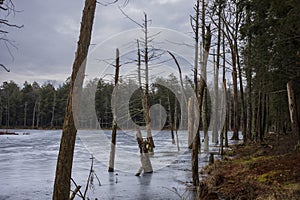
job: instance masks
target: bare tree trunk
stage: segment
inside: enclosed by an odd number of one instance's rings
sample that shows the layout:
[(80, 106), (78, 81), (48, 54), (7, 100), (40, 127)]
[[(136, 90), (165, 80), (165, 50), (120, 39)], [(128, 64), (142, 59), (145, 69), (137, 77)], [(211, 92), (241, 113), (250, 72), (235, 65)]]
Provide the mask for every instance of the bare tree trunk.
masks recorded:
[(144, 54), (145, 62), (145, 110), (145, 116), (146, 126), (147, 138), (149, 141), (151, 148), (150, 150), (149, 148), (149, 153), (154, 153), (154, 150), (155, 146), (151, 131), (150, 122), (150, 111), (149, 92), (149, 68), (148, 64), (149, 60), (148, 55), (148, 29), (147, 24), (148, 20), (147, 19), (147, 15), (145, 14), (144, 26), (145, 30), (144, 29), (145, 45), (145, 56)]
[[(90, 43), (93, 23), (94, 16), (96, 5), (96, 0), (86, 0), (82, 18), (80, 33), (75, 59), (73, 65), (70, 88), (68, 97), (66, 113), (63, 128), (60, 147), (57, 163), (55, 180), (53, 194), (53, 200), (69, 199), (70, 191), (70, 183), (72, 168), (73, 156), (76, 137), (77, 131), (74, 122), (72, 107), (72, 99), (75, 80), (81, 65), (85, 65), (85, 60), (87, 56)], [(77, 85), (82, 87), (83, 78), (82, 76), (82, 80)], [(82, 74), (84, 75), (84, 69)]]
[[(262, 118), (261, 120), (262, 114), (262, 103), (261, 101), (262, 97), (262, 93), (263, 92), (259, 91), (259, 95), (257, 105), (257, 111), (256, 115), (257, 113), (256, 122), (256, 141), (258, 141), (258, 136), (261, 140), (262, 139), (261, 136), (262, 132), (261, 134), (261, 130)], [(262, 140), (261, 141), (262, 143)]]
[[(227, 92), (226, 75), (226, 61), (225, 36), (224, 32), (222, 32), (222, 43), (223, 61), (223, 81), (224, 93), (225, 103), (224, 101), (225, 107), (224, 111), (225, 113), (225, 120), (223, 128), (225, 144), (224, 143), (225, 147), (228, 147), (228, 134), (229, 116), (229, 98)], [(224, 30), (225, 25), (222, 22), (222, 29)]]
[[(204, 152), (208, 153), (209, 149), (209, 139), (207, 123), (207, 88), (204, 88), (203, 97), (203, 101), (201, 109), (202, 123), (204, 135), (204, 146), (203, 148)], [(206, 67), (204, 59), (205, 55), (204, 54), (206, 53), (203, 44), (203, 47), (200, 53), (201, 53), (201, 80), (205, 81), (206, 83)], [(202, 34), (205, 35), (204, 31)], [(203, 42), (205, 39), (205, 37), (202, 38), (204, 38)], [(202, 30), (203, 32), (203, 29)]]
[[(201, 80), (202, 78), (205, 83), (207, 80), (207, 65), (210, 47), (211, 41), (211, 34), (210, 25), (208, 26), (206, 26), (206, 33), (201, 33), (206, 36), (204, 36), (202, 60), (201, 73)], [(209, 140), (208, 131), (207, 112), (207, 88), (204, 88), (203, 98), (202, 111), (202, 119), (204, 135), (204, 151), (207, 152), (209, 151)], [(202, 13), (206, 11), (204, 10), (203, 10)], [(203, 20), (202, 18), (202, 22), (203, 24)], [(203, 3), (204, 5), (204, 0)]]
[[(194, 111), (194, 116), (193, 121), (195, 122), (188, 122), (190, 123), (194, 123), (194, 125), (192, 135), (192, 173), (193, 185), (195, 186), (199, 186), (199, 182), (198, 161), (198, 157), (199, 149), (200, 141), (199, 143), (200, 138), (199, 133), (199, 126), (196, 120), (200, 121), (199, 120), (199, 113), (197, 113), (197, 111), (196, 107), (201, 106), (196, 104), (197, 100), (193, 99), (192, 103)], [(193, 30), (195, 35), (195, 46), (194, 65), (194, 92), (195, 96), (197, 99), (199, 98), (198, 93), (198, 77), (197, 79), (198, 73), (198, 62), (199, 34), (199, 25), (200, 5), (200, 0), (197, 0), (196, 4), (194, 8), (196, 13), (195, 12), (196, 16), (191, 20), (194, 20), (195, 26), (192, 25)], [(190, 106), (189, 109), (191, 109)]]
[(290, 118), (291, 122), (292, 130), (295, 134), (298, 134), (298, 141), (297, 148), (300, 148), (300, 130), (298, 122), (297, 109), (296, 98), (294, 93), (293, 82), (294, 81), (289, 81), (287, 84), (288, 101), (289, 105)]
[[(197, 130), (194, 130), (195, 136), (193, 137), (192, 150), (192, 171), (193, 185), (195, 186), (199, 186), (199, 180), (198, 161), (198, 156), (200, 144), (200, 134), (199, 136), (200, 131), (199, 129), (200, 127), (199, 125)], [(204, 90), (207, 86), (203, 79), (200, 79), (199, 89), (199, 93), (198, 104), (197, 103), (193, 104), (195, 105), (194, 110), (195, 111), (194, 114), (195, 121), (198, 122), (200, 121), (200, 113), (199, 111), (202, 106), (203, 100)], [(196, 99), (195, 102), (197, 102)]]
[(115, 76), (115, 80), (114, 97), (114, 110), (112, 132), (111, 147), (110, 152), (110, 156), (108, 172), (114, 172), (115, 150), (116, 148), (116, 143), (117, 125), (117, 110), (118, 112), (117, 105), (117, 96), (119, 73), (119, 69), (120, 65), (119, 60), (119, 49), (116, 49), (116, 57)]
[(33, 113), (32, 124), (32, 128), (36, 127), (35, 126), (35, 117), (36, 111), (37, 101), (36, 99), (35, 104), (33, 109)]
[(175, 105), (174, 120), (174, 125), (176, 137), (176, 141), (178, 152), (180, 151), (179, 141), (178, 134), (177, 122), (178, 120), (178, 115), (177, 106), (178, 108), (177, 104), (177, 100), (175, 98)]
[(247, 71), (247, 86), (248, 90), (247, 95), (248, 95), (247, 110), (247, 135), (248, 139), (252, 140), (252, 71), (250, 66), (249, 69)]
[(194, 108), (193, 97), (190, 97), (188, 103), (188, 146), (191, 150), (192, 148), (192, 144), (194, 136), (193, 133), (194, 135), (194, 116), (193, 112)]
[(169, 125), (171, 132), (172, 144), (175, 144), (174, 130), (172, 118), (172, 114), (171, 103), (170, 93), (168, 90), (167, 96), (168, 102), (168, 106), (169, 114), (168, 112), (169, 116)]
[(204, 88), (203, 98), (202, 111), (202, 121), (204, 136), (204, 152), (207, 153), (209, 152), (209, 137), (208, 132), (207, 115), (207, 88)]
[[(217, 63), (215, 64), (214, 77), (214, 99), (213, 116), (214, 121), (213, 124), (213, 138), (212, 138), (214, 143), (218, 143), (218, 122), (219, 116), (218, 114), (219, 110), (218, 104), (219, 106), (219, 97), (218, 90), (219, 68), (219, 59), (220, 46), (219, 35), (218, 37), (218, 47), (217, 47), (219, 50), (217, 50)], [(214, 57), (215, 59), (215, 56)]]
[[(177, 66), (179, 73), (180, 81), (182, 92), (183, 93), (182, 100), (184, 100), (185, 105), (188, 106), (188, 102), (184, 89), (182, 74), (181, 68), (176, 58), (173, 53), (172, 53), (168, 51), (168, 52), (171, 56), (175, 62)], [(182, 123), (184, 123), (184, 119), (186, 119), (186, 114), (188, 113), (181, 113), (181, 116), (180, 123), (184, 129), (185, 126), (186, 128), (185, 124)], [(178, 102), (176, 101), (175, 101), (176, 103)], [(198, 53), (197, 54), (198, 56)]]
[(237, 80), (237, 75), (236, 60), (237, 56), (236, 55), (235, 49), (232, 45), (231, 49), (232, 55), (232, 70), (233, 68), (232, 75), (233, 82), (234, 96), (234, 108), (233, 106), (234, 112), (234, 125), (233, 134), (231, 139), (234, 140), (239, 140), (239, 136), (238, 131), (239, 131), (238, 114), (238, 97)]
[(237, 44), (237, 40), (235, 46), (236, 44), (237, 54), (237, 62), (239, 77), (240, 94), (241, 102), (241, 124), (242, 128), (243, 142), (246, 143), (248, 138), (247, 134), (246, 130), (247, 132), (246, 113), (245, 107), (244, 92), (243, 86), (242, 73), (241, 66), (240, 62), (238, 49)]
[(139, 170), (135, 175), (138, 176), (140, 175), (143, 170), (144, 172), (145, 173), (153, 173), (153, 170), (150, 158), (149, 157), (148, 145), (150, 145), (148, 141), (144, 141), (142, 137), (141, 131), (140, 130), (138, 126), (137, 129), (137, 135), (136, 133), (137, 138), (138, 146), (139, 144), (140, 154), (141, 166)]

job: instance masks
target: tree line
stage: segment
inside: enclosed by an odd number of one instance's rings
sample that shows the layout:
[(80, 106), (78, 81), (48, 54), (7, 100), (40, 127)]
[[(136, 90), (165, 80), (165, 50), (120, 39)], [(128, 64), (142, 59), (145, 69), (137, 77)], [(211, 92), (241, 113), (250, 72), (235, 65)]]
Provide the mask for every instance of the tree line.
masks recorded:
[(66, 103), (68, 94), (69, 84), (69, 79), (57, 88), (55, 88), (53, 83), (49, 82), (39, 85), (37, 82), (29, 83), (26, 80), (21, 89), (14, 81), (4, 82), (0, 87), (0, 127), (3, 128), (61, 128), (63, 123), (65, 112)]
[[(64, 119), (70, 82), (68, 78), (65, 82), (57, 87), (51, 82), (46, 82), (40, 85), (36, 82), (30, 83), (26, 81), (21, 88), (15, 81), (3, 82), (0, 88), (0, 128), (31, 128), (35, 129), (40, 128), (50, 129), (53, 128), (62, 128)], [(108, 129), (112, 128), (113, 117), (112, 108), (112, 98), (114, 87), (113, 82), (96, 78), (92, 80), (88, 80), (83, 89), (82, 93), (86, 98), (91, 88), (97, 88), (94, 101), (96, 107), (92, 108), (88, 105), (83, 105), (84, 109), (93, 109), (97, 116), (97, 121), (91, 121), (85, 118), (80, 119), (81, 127), (88, 128), (101, 128)], [(180, 107), (175, 105), (175, 101), (180, 104), (176, 98), (174, 93), (170, 90), (171, 87), (176, 88), (180, 88), (178, 79), (172, 73), (168, 78), (160, 77), (156, 78), (155, 82), (150, 86), (149, 95), (150, 106), (160, 104), (164, 109), (157, 111), (161, 116), (166, 118), (164, 124), (154, 118), (152, 120), (152, 128), (161, 127), (166, 129), (170, 128), (169, 125), (170, 117), (174, 121), (175, 106), (180, 117)], [(137, 124), (141, 126), (145, 126), (145, 122), (143, 110), (141, 92), (137, 90), (133, 92), (129, 102), (129, 110), (131, 119)], [(130, 88), (139, 88), (135, 80), (121, 80), (118, 87), (125, 90), (126, 88), (130, 94)], [(192, 82), (187, 75), (184, 80), (185, 86), (185, 91), (189, 92)], [(186, 127), (187, 121), (182, 122)], [(135, 128), (127, 126), (128, 129)]]

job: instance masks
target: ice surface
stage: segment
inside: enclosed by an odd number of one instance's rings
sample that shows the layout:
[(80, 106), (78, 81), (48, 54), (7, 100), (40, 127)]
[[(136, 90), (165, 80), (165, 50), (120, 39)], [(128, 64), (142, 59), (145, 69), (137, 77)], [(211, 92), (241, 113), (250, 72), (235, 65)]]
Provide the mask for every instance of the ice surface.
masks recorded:
[[(101, 187), (94, 179), (94, 188), (89, 188), (88, 195), (90, 198), (107, 199), (179, 199), (179, 197), (173, 192), (176, 188), (181, 195), (186, 191), (186, 184), (190, 184), (191, 178), (190, 153), (187, 148), (186, 131), (179, 131), (180, 148), (180, 152), (177, 151), (177, 146), (172, 144), (170, 131), (161, 131), (154, 134), (154, 140), (156, 144), (155, 153), (151, 160), (154, 170), (154, 174), (145, 174), (138, 177), (134, 176), (140, 166), (139, 151), (136, 140), (131, 134), (127, 134), (123, 132), (118, 132), (117, 139), (115, 166), (116, 170), (113, 174), (107, 172), (110, 144), (106, 142), (110, 140), (110, 131), (93, 130), (95, 131), (79, 131), (75, 147), (72, 178), (84, 189), (88, 175), (91, 163), (90, 156), (92, 154), (97, 158), (94, 162), (94, 169), (101, 182)], [(56, 162), (58, 153), (61, 134), (61, 130), (13, 130), (21, 135), (0, 135), (0, 200), (25, 199), (31, 200), (52, 199), (52, 193), (55, 174)], [(207, 156), (202, 154), (200, 157), (200, 163), (199, 168), (207, 164)], [(211, 151), (218, 151), (218, 148), (211, 146)], [(23, 135), (24, 132), (31, 134)], [(189, 196), (186, 192), (184, 195)]]

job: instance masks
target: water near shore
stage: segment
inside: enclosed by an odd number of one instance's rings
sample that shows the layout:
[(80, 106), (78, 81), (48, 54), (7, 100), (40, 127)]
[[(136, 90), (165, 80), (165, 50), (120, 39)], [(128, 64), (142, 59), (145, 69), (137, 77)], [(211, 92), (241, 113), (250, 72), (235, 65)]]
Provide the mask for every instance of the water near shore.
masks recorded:
[[(170, 131), (162, 131), (154, 133), (154, 139), (156, 143), (155, 154), (151, 159), (154, 170), (154, 174), (146, 174), (139, 177), (134, 176), (135, 172), (139, 169), (139, 150), (134, 136), (123, 132), (118, 133), (117, 139), (116, 168), (116, 172), (112, 173), (107, 173), (107, 167), (109, 152), (109, 148), (102, 142), (109, 139), (110, 131), (104, 131), (99, 134), (99, 131), (80, 131), (76, 143), (74, 155), (73, 172), (72, 176), (76, 183), (84, 188), (89, 172), (91, 162), (90, 155), (93, 154), (96, 158), (94, 165), (94, 169), (101, 182), (101, 187), (95, 179), (94, 186), (87, 191), (90, 198), (107, 199), (179, 199), (178, 195), (174, 192), (175, 188), (179, 194), (189, 195), (186, 191), (186, 185), (190, 185), (191, 177), (190, 153), (187, 148), (186, 131), (180, 131), (179, 134), (180, 153), (177, 149), (177, 146), (172, 144)], [(51, 199), (55, 174), (56, 162), (58, 153), (61, 134), (61, 130), (14, 130), (18, 135), (0, 135), (0, 200), (25, 199), (32, 200)], [(201, 154), (199, 168), (207, 164), (207, 155)], [(211, 145), (211, 151), (217, 151), (219, 150)], [(23, 132), (30, 133), (23, 136)]]

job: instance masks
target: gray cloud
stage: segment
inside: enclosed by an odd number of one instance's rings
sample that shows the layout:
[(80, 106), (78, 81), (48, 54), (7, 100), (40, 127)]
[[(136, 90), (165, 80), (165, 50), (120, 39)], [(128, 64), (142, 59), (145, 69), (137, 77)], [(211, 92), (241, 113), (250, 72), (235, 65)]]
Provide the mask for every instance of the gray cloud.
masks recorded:
[[(11, 49), (14, 59), (11, 58), (5, 46), (0, 42), (0, 61), (12, 70), (9, 74), (0, 69), (0, 82), (12, 80), (21, 85), (26, 80), (30, 82), (35, 80), (41, 83), (50, 80), (60, 83), (64, 81), (70, 75), (76, 48), (76, 43), (78, 39), (81, 17), (84, 1), (65, 0), (61, 1), (56, 0), (50, 1), (30, 0), (32, 1), (15, 1), (16, 10), (22, 10), (15, 15), (8, 18), (12, 23), (25, 25), (23, 29), (9, 29), (10, 32), (8, 37), (15, 41), (16, 49), (11, 46)], [(123, 10), (132, 18), (141, 23), (143, 18), (143, 12), (146, 12), (152, 21), (150, 26), (168, 28), (176, 30), (183, 33), (189, 33), (191, 29), (189, 26), (189, 16), (192, 12), (193, 1), (189, 3), (185, 0), (131, 0)], [(123, 31), (138, 27), (133, 23), (124, 17), (116, 5), (104, 7), (98, 4), (97, 6), (92, 41), (93, 44), (98, 44), (104, 41), (108, 38)]]

